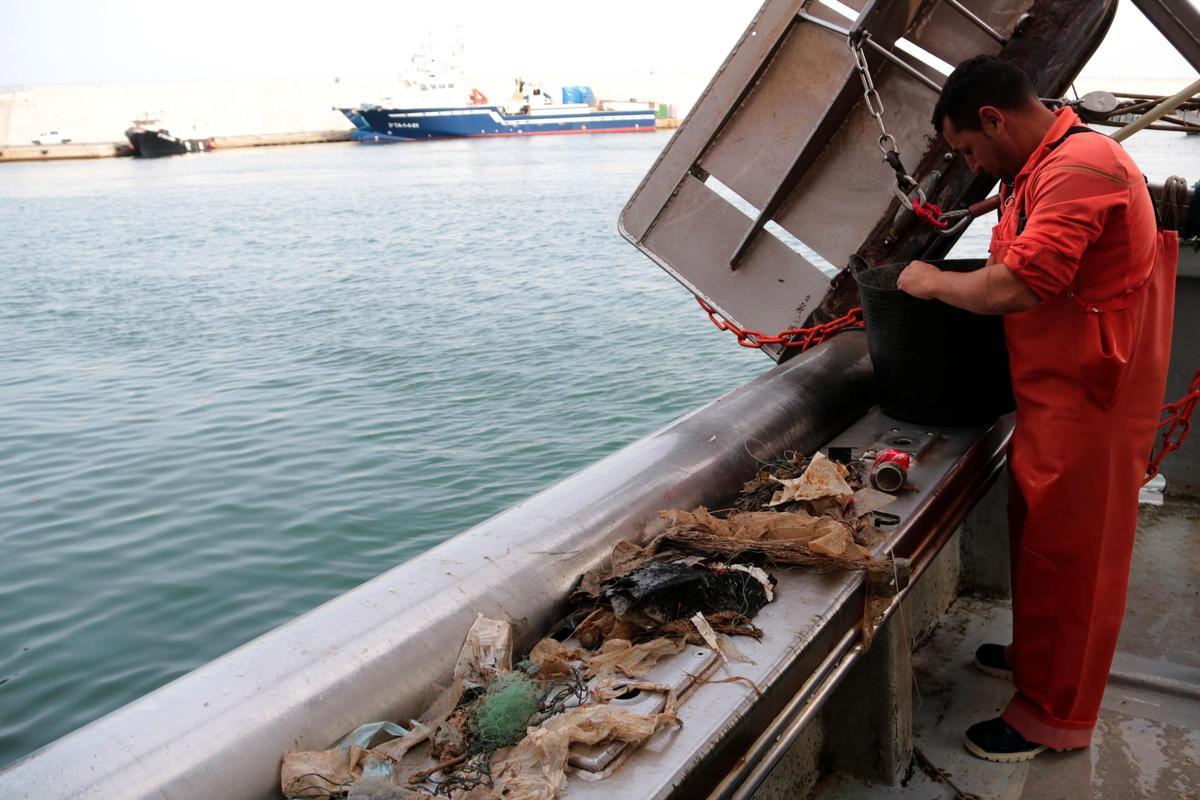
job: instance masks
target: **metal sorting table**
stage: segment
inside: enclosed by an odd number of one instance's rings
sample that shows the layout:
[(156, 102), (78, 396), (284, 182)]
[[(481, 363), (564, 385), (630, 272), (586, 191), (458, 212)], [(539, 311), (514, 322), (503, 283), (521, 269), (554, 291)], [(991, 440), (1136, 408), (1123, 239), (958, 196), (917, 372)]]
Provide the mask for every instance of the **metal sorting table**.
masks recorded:
[[(763, 693), (759, 698), (745, 682), (699, 683), (680, 703), (678, 713), (682, 727), (661, 731), (602, 780), (592, 783), (584, 772), (569, 773), (571, 798), (601, 798), (732, 797), (749, 796), (790, 742), (779, 737), (797, 734), (861, 651), (859, 627), (863, 611), (865, 579), (861, 573), (819, 573), (811, 570), (768, 568), (779, 581), (774, 598), (753, 620), (765, 632), (761, 641), (736, 636), (732, 642), (752, 662), (721, 665), (710, 676), (713, 681), (735, 674), (752, 680)], [(888, 537), (873, 549), (877, 556), (890, 551), (912, 561), (911, 587), (1002, 469), (1012, 423), (1006, 417), (992, 426), (953, 428), (915, 425), (894, 420), (874, 409), (827, 444), (861, 451), (881, 442), (915, 452), (933, 439), (908, 474), (913, 491), (905, 491), (885, 510), (900, 517), (900, 523), (882, 530)], [(701, 648), (687, 648), (683, 653), (659, 663), (651, 679), (672, 683), (671, 661), (677, 661), (676, 670), (693, 669)]]

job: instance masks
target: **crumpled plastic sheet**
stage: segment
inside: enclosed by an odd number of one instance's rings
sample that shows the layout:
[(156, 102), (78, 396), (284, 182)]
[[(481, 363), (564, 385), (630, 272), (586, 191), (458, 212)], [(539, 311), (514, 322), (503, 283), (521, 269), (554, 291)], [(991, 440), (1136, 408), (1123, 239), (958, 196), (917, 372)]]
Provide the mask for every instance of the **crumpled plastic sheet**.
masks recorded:
[(674, 639), (662, 637), (635, 645), (626, 640), (610, 639), (603, 644), (598, 654), (584, 660), (588, 676), (601, 676), (617, 672), (629, 677), (644, 677), (655, 663), (663, 657), (681, 652), (687, 646), (684, 639)]
[(584, 619), (576, 629), (575, 634), (581, 645), (588, 649), (595, 649), (604, 641), (611, 639), (632, 639), (645, 629), (629, 620), (621, 620), (609, 609), (601, 607), (596, 609)]
[(795, 501), (809, 501), (833, 498), (848, 500), (854, 495), (854, 491), (845, 479), (849, 473), (846, 467), (830, 460), (823, 453), (817, 453), (812, 459), (805, 471), (798, 479), (775, 479), (782, 487), (773, 497), (768, 505), (772, 507)]
[(391, 779), (390, 766), (382, 759), (371, 753), (370, 746), (382, 734), (388, 737), (407, 737), (410, 731), (392, 722), (381, 721), (361, 725), (341, 740), (331, 749), (320, 751), (295, 751), (284, 754), (281, 770), (281, 788), (287, 797), (326, 797), (329, 793), (346, 789), (356, 780), (364, 775)]
[(711, 556), (735, 557), (748, 551), (759, 552), (773, 563), (849, 569), (863, 569), (875, 573), (891, 573), (891, 562), (873, 560), (868, 549), (855, 542), (853, 523), (830, 517), (819, 517), (813, 531), (819, 535), (811, 538), (769, 539), (764, 537), (748, 542), (732, 535), (728, 525), (711, 525), (707, 520), (714, 519), (719, 523), (728, 521), (714, 518), (702, 509), (691, 512), (675, 510), (659, 513), (674, 523), (656, 540), (674, 547), (705, 553)]
[(669, 510), (659, 514), (672, 523), (672, 527), (705, 530), (715, 535), (751, 541), (796, 541), (805, 542), (822, 537), (842, 524), (828, 516), (816, 516), (803, 512), (777, 512), (767, 511), (734, 513), (723, 519), (714, 516), (702, 507), (693, 511)]
[(837, 525), (836, 529), (831, 529), (827, 534), (818, 539), (808, 542), (808, 549), (818, 555), (856, 560), (870, 558), (870, 553), (868, 549), (855, 543), (852, 532), (845, 525)]
[(579, 659), (581, 654), (577, 651), (568, 648), (556, 639), (547, 638), (538, 642), (529, 653), (528, 660), (538, 667), (538, 678), (562, 677), (571, 674), (572, 670), (570, 662)]
[(642, 715), (623, 707), (608, 705), (595, 705), (572, 708), (549, 719), (539, 727), (529, 729), (526, 736), (504, 758), (492, 764), (493, 791), (505, 800), (552, 800), (566, 789), (565, 769), (571, 743), (591, 744), (611, 740), (640, 744), (648, 739), (661, 728), (680, 724), (670, 697), (667, 706), (657, 714)]
[(464, 689), (482, 688), (487, 682), (488, 677), (501, 672), (510, 671), (512, 666), (512, 630), (509, 622), (489, 619), (480, 614), (470, 628), (453, 673), (455, 681), (462, 683)]

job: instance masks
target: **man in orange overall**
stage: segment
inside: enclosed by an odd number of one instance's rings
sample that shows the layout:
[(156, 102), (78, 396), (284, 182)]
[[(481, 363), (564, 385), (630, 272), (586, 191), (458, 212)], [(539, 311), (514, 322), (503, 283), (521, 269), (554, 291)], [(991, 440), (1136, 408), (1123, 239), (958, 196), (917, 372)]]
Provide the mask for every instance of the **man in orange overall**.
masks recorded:
[(1016, 66), (992, 57), (976, 57), (961, 64), (947, 80), (934, 111), (933, 124), (973, 170), (1003, 179), (1001, 217), (992, 234), (988, 265), (973, 273), (947, 273), (916, 260), (900, 275), (899, 287), (915, 297), (939, 300), (980, 314), (1003, 314), (1017, 412), (1009, 459), (1012, 493), (1009, 512), (1013, 581), (1013, 640), (1009, 647), (986, 643), (976, 652), (976, 664), (989, 674), (1013, 678), (1017, 692), (1001, 716), (969, 727), (965, 747), (980, 758), (1009, 763), (1031, 759), (1044, 750), (1088, 747), (1096, 721), (1123, 617), (1137, 515), (1137, 493), (1144, 478), (1166, 385), (1175, 280), (1172, 234), (1159, 235), (1153, 205), (1142, 174), (1117, 142), (1084, 126), (1071, 108), (1051, 112), (1039, 101), (1026, 76)]

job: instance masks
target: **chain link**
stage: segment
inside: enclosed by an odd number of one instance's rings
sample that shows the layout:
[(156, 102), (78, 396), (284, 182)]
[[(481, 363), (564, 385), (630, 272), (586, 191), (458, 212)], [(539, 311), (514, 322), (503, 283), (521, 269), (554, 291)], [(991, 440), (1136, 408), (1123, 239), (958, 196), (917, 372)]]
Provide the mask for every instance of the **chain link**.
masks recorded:
[(852, 34), (847, 40), (852, 53), (858, 73), (864, 89), (864, 98), (868, 111), (875, 120), (880, 130), (878, 145), (886, 160), (890, 152), (899, 154), (895, 138), (887, 131), (883, 118), (884, 108), (882, 99), (874, 84), (862, 44), (863, 40), (869, 37), (869, 33), (863, 32), (858, 35)]
[(944, 232), (952, 224), (939, 206), (929, 202), (924, 191), (915, 178), (908, 174), (901, 161), (896, 139), (887, 129), (883, 117), (885, 111), (882, 99), (875, 86), (863, 46), (864, 42), (871, 37), (868, 31), (853, 32), (847, 39), (864, 91), (863, 96), (868, 111), (874, 119), (880, 130), (878, 145), (886, 163), (892, 168), (896, 176), (895, 195), (904, 208), (913, 213), (924, 222)]
[(1163, 434), (1158, 452), (1152, 456), (1147, 470), (1145, 482), (1148, 482), (1158, 474), (1162, 462), (1169, 453), (1179, 449), (1190, 430), (1192, 415), (1200, 403), (1200, 370), (1198, 370), (1191, 383), (1188, 392), (1177, 401), (1164, 405), (1162, 412), (1163, 416), (1158, 425), (1159, 429), (1166, 429)]
[(786, 348), (799, 348), (803, 351), (823, 342), (844, 330), (865, 328), (861, 307), (855, 307), (845, 315), (829, 322), (805, 328), (788, 328), (772, 336), (757, 330), (741, 328), (722, 316), (719, 312), (697, 294), (696, 301), (719, 330), (734, 332), (740, 346), (757, 349), (767, 345), (781, 345)]

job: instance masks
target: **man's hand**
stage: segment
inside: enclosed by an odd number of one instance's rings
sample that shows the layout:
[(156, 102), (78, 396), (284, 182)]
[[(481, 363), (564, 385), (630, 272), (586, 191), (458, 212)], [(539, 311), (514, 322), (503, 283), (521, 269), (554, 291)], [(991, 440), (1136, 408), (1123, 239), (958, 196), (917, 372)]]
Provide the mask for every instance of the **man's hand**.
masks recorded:
[(898, 279), (898, 288), (914, 297), (921, 299), (935, 299), (936, 290), (941, 281), (942, 273), (937, 267), (919, 260), (914, 260), (903, 270)]

